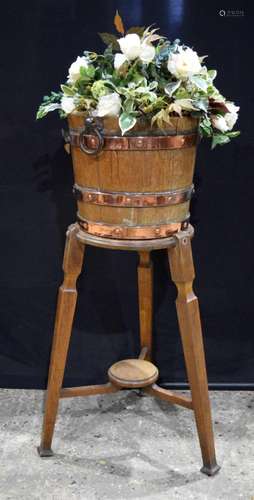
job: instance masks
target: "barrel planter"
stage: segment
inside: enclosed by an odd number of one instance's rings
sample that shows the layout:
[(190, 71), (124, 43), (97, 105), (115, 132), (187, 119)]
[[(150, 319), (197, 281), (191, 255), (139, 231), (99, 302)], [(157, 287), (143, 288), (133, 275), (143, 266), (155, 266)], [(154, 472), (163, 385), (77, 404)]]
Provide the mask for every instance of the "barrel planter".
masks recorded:
[(102, 237), (111, 238), (140, 240), (167, 237), (188, 226), (190, 200), (193, 190), (193, 176), (198, 138), (198, 119), (191, 117), (171, 117), (171, 124), (162, 130), (140, 120), (130, 132), (122, 136), (116, 119), (110, 117), (85, 124), (84, 114), (71, 114), (68, 118), (69, 130), (68, 137), (71, 147), (75, 183), (74, 192), (77, 199), (79, 224), (82, 229), (90, 234)]

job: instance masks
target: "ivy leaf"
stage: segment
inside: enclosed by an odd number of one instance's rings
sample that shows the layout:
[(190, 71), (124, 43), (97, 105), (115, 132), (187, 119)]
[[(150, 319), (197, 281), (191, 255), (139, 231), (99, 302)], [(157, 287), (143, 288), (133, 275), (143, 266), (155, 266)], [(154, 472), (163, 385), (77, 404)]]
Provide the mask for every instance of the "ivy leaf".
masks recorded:
[(36, 119), (40, 119), (47, 115), (48, 113), (57, 109), (60, 109), (61, 107), (59, 103), (51, 103), (47, 105), (41, 105), (38, 110), (36, 115)]
[(166, 124), (172, 125), (172, 121), (171, 123), (170, 118), (169, 113), (167, 109), (162, 109), (154, 115), (151, 121), (151, 126), (153, 126), (155, 122), (156, 124), (157, 122), (157, 126), (162, 129), (165, 128), (165, 124)]
[(199, 128), (200, 134), (203, 136), (208, 137), (212, 136), (213, 132), (213, 131), (210, 119), (209, 118), (205, 118), (200, 121)]
[(73, 96), (75, 95), (75, 91), (71, 88), (68, 86), (64, 84), (63, 84), (59, 87), (61, 87), (61, 89), (65, 95), (69, 96)]
[(239, 131), (234, 131), (230, 132), (227, 132), (227, 136), (231, 138), (234, 138), (240, 135), (241, 132)]
[(134, 107), (134, 99), (130, 98), (127, 98), (124, 104), (124, 108), (126, 113), (129, 114), (133, 111)]
[(173, 93), (178, 89), (182, 82), (181, 81), (181, 80), (176, 81), (178, 82), (172, 82), (167, 84), (164, 89), (166, 94), (170, 97), (172, 97)]
[(145, 27), (141, 27), (135, 26), (136, 27), (131, 27), (127, 32), (127, 34), (136, 34), (140, 36), (141, 38), (145, 30)]
[(190, 80), (191, 80), (192, 84), (193, 82), (195, 86), (196, 84), (196, 87), (205, 92), (206, 92), (208, 84), (207, 83), (204, 79), (196, 75), (193, 75)]
[(212, 69), (210, 70), (208, 70), (207, 73), (209, 77), (209, 78), (212, 82), (216, 77), (217, 75), (217, 71)]
[(104, 33), (104, 32), (102, 33), (98, 33), (103, 42), (107, 45), (112, 45), (112, 48), (117, 51), (121, 50), (120, 49), (119, 42), (118, 44), (117, 38), (115, 35), (108, 33)]
[(213, 150), (216, 146), (217, 145), (222, 145), (227, 143), (230, 142), (230, 137), (224, 134), (214, 134), (212, 140), (211, 150), (212, 148)]
[(88, 67), (80, 67), (80, 76), (85, 80), (89, 80), (94, 78), (95, 73), (95, 69), (93, 65), (89, 65)]
[(204, 111), (206, 113), (208, 109), (208, 100), (206, 99), (199, 99), (197, 100), (193, 100), (193, 105), (200, 110)]
[(124, 112), (120, 115), (119, 120), (119, 125), (121, 129), (122, 133), (123, 136), (125, 133), (126, 132), (134, 127), (136, 123), (136, 119), (133, 115), (126, 112)]
[(124, 31), (125, 33), (123, 22), (121, 17), (118, 12), (118, 10), (116, 10), (116, 13), (114, 19), (114, 24), (116, 28), (117, 31), (123, 35), (124, 35)]
[(206, 55), (199, 57), (200, 64), (201, 63), (203, 63), (204, 59), (208, 57), (208, 55)]

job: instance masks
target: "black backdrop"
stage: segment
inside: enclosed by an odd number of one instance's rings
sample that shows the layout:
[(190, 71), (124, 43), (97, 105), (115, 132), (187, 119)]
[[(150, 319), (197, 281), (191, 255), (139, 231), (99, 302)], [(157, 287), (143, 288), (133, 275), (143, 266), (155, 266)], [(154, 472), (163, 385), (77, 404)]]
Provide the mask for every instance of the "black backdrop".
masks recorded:
[[(115, 9), (119, 9), (127, 25), (148, 25), (155, 22), (170, 39), (179, 38), (203, 55), (209, 54), (207, 65), (218, 69), (217, 86), (227, 96), (241, 105), (239, 125), (243, 135), (232, 143), (211, 152), (208, 143), (202, 143), (199, 148), (196, 171), (196, 195), (192, 203), (192, 222), (196, 229), (193, 247), (197, 275), (195, 286), (200, 302), (207, 358), (209, 380), (212, 385), (225, 384), (234, 386), (254, 383), (253, 356), (253, 191), (254, 187), (252, 126), (253, 118), (253, 13), (251, 3), (238, 5), (198, 0), (103, 0), (92, 1), (78, 0), (38, 0), (23, 3), (15, 0), (1, 4), (1, 142), (1, 212), (1, 273), (0, 386), (5, 387), (44, 388), (46, 382), (57, 290), (62, 278), (61, 267), (66, 227), (75, 220), (75, 205), (71, 191), (73, 181), (70, 157), (64, 151), (60, 131), (62, 124), (56, 114), (39, 122), (35, 122), (35, 113), (43, 95), (65, 80), (69, 64), (86, 49), (102, 50), (103, 46), (96, 34), (100, 31), (111, 31)], [(102, 250), (89, 247), (86, 252), (84, 273), (79, 281), (79, 300), (65, 380), (67, 385), (103, 382), (107, 368), (113, 361), (138, 353), (138, 320), (136, 278), (137, 256), (133, 253)], [(166, 257), (162, 251), (153, 254), (155, 270), (154, 323), (155, 359), (160, 369), (162, 383), (181, 385), (186, 379), (174, 308), (175, 289), (169, 280)], [(230, 15), (229, 10), (244, 10), (244, 15)], [(226, 10), (226, 17), (219, 14), (221, 9)]]

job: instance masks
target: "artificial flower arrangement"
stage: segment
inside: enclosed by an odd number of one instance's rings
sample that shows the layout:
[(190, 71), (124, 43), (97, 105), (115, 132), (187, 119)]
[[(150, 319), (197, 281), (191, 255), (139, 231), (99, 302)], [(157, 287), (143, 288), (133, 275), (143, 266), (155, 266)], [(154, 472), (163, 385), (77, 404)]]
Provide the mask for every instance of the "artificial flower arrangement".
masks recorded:
[(200, 57), (192, 48), (180, 43), (178, 39), (173, 42), (158, 34), (158, 28), (133, 27), (125, 31), (121, 17), (117, 12), (114, 19), (116, 30), (122, 36), (106, 33), (99, 33), (107, 47), (103, 54), (86, 51), (71, 64), (66, 83), (62, 84), (60, 91), (44, 97), (37, 113), (37, 119), (44, 117), (50, 111), (59, 110), (60, 117), (65, 118), (72, 113), (82, 113), (86, 116), (96, 117), (117, 116), (122, 135), (130, 132), (139, 118), (146, 119), (151, 128), (155, 124), (162, 129), (169, 124), (172, 116), (193, 116), (199, 118), (199, 131), (201, 137), (211, 137), (213, 149), (217, 144), (226, 144), (234, 137), (238, 136), (241, 132), (232, 130), (237, 120), (239, 107), (224, 97), (213, 84), (217, 71), (208, 68), (202, 63), (207, 56)]

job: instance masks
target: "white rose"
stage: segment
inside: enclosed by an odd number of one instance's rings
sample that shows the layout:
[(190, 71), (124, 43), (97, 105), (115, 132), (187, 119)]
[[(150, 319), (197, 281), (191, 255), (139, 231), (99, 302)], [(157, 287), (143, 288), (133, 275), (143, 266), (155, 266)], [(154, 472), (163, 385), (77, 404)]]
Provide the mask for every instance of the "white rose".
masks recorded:
[(234, 105), (234, 103), (229, 102), (225, 102), (225, 105), (229, 111), (229, 112), (224, 115), (224, 118), (228, 127), (228, 130), (232, 130), (238, 118), (238, 112), (240, 108), (239, 107)]
[(155, 50), (154, 46), (144, 41), (144, 42), (141, 43), (141, 49), (140, 54), (139, 56), (142, 61), (142, 62), (147, 64), (151, 62), (154, 59), (155, 55)]
[(196, 52), (189, 48), (183, 49), (183, 47), (179, 47), (179, 53), (170, 53), (168, 60), (168, 68), (169, 72), (175, 76), (180, 79), (186, 79), (191, 76), (200, 72), (201, 70), (201, 65), (198, 56)]
[(97, 109), (97, 116), (101, 117), (106, 116), (118, 116), (120, 112), (121, 106), (121, 101), (120, 96), (116, 93), (112, 93), (100, 97), (98, 102)]
[(225, 132), (229, 130), (228, 127), (227, 123), (224, 116), (219, 115), (215, 115), (211, 117), (211, 120), (213, 127), (217, 129), (222, 132)]
[(141, 48), (141, 42), (140, 37), (136, 34), (129, 34), (117, 40), (120, 46), (122, 52), (130, 62), (132, 60), (140, 56)]
[(117, 71), (127, 60), (127, 59), (125, 55), (121, 53), (117, 53), (118, 54), (115, 54), (114, 63), (114, 67)]
[(74, 84), (80, 77), (80, 68), (82, 67), (87, 68), (88, 66), (88, 61), (86, 57), (85, 56), (81, 57), (78, 56), (76, 60), (71, 65), (69, 69), (68, 79), (68, 83)]
[(222, 132), (226, 132), (232, 130), (238, 118), (238, 112), (240, 108), (239, 107), (234, 105), (234, 103), (230, 102), (225, 102), (225, 105), (229, 111), (223, 116), (219, 115), (215, 115), (211, 117), (212, 124), (213, 126)]
[(63, 96), (61, 100), (61, 107), (63, 111), (67, 114), (69, 114), (73, 112), (75, 108), (74, 100), (73, 97), (67, 96)]

